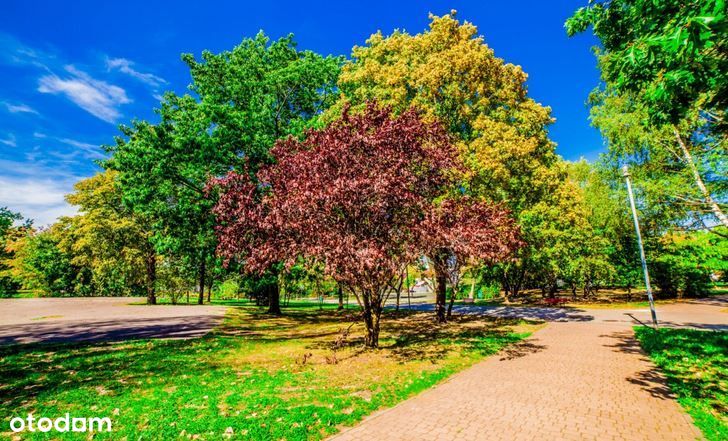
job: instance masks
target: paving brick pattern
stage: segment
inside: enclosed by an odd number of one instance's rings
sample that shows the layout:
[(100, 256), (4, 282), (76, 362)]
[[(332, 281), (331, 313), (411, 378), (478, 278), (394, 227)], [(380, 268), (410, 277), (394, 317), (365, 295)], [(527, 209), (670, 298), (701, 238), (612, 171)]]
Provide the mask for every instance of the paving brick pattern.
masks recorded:
[[(593, 311), (585, 311), (588, 319), (576, 317), (553, 321), (514, 350), (492, 357), (452, 377), (444, 383), (396, 406), (368, 417), (360, 424), (334, 437), (336, 441), (359, 440), (688, 440), (701, 439), (701, 434), (670, 392), (663, 377), (640, 349), (631, 327), (636, 323), (628, 314), (644, 319), (650, 315), (645, 311)], [(707, 316), (704, 304), (684, 313), (685, 321), (704, 319), (726, 325), (728, 316), (714, 309)], [(672, 308), (674, 322), (680, 319), (677, 308)]]

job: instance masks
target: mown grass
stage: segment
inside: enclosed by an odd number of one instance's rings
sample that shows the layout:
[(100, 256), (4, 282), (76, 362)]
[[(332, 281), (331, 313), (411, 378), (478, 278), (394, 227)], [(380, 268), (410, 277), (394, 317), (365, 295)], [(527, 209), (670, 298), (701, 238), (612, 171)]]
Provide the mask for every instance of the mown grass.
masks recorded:
[(675, 329), (663, 328), (656, 331), (650, 328), (638, 327), (635, 331), (642, 347), (666, 375), (669, 386), (677, 396), (680, 403), (692, 417), (707, 439), (712, 440), (728, 440), (728, 332), (703, 331), (687, 329)]
[[(97, 433), (94, 439), (230, 439), (293, 440), (321, 439), (383, 407), (387, 407), (428, 388), (447, 377), (510, 344), (516, 343), (537, 328), (538, 324), (462, 316), (446, 326), (434, 326), (430, 313), (390, 314), (386, 317), (379, 350), (362, 350), (363, 330), (353, 315), (308, 307), (288, 309), (284, 317), (269, 317), (253, 307), (232, 307), (223, 325), (211, 335), (195, 340), (160, 340), (111, 343), (47, 345), (24, 345), (0, 348), (0, 436), (12, 437), (8, 423), (13, 416), (59, 417), (68, 412), (74, 417), (112, 417), (113, 433)], [(79, 439), (76, 434), (25, 432), (22, 439)], [(351, 326), (351, 334), (342, 341), (342, 331)], [(338, 338), (341, 346), (335, 352), (332, 345)]]

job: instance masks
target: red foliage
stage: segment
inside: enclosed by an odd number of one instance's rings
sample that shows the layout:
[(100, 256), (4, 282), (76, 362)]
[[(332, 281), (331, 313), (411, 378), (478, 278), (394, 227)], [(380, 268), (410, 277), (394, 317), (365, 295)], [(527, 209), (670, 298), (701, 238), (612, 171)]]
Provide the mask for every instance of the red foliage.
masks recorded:
[(450, 197), (433, 207), (428, 213), (421, 227), (426, 243), (425, 254), (432, 255), (443, 253), (454, 256), (463, 263), (469, 259), (491, 262), (498, 262), (506, 258), (517, 248), (521, 246), (518, 229), (508, 210), (504, 209), (497, 205), (478, 200), (464, 195), (457, 197)]
[(466, 256), (494, 260), (507, 256), (515, 244), (515, 229), (509, 226), (508, 213), (497, 207), (463, 197), (434, 204), (435, 200), (453, 188), (455, 171), (462, 168), (457, 153), (444, 129), (437, 124), (424, 123), (414, 109), (395, 117), (387, 110), (370, 103), (362, 114), (351, 114), (345, 109), (341, 119), (324, 129), (309, 131), (304, 140), (290, 138), (277, 142), (272, 151), (276, 163), (257, 172), (257, 186), (245, 175), (232, 173), (216, 182), (221, 188), (221, 196), (215, 210), (218, 219), (219, 253), (226, 259), (243, 258), (249, 271), (262, 271), (276, 261), (291, 265), (300, 257), (322, 263), (326, 273), (350, 289), (360, 300), (366, 316), (375, 317), (377, 332), (379, 314), (391, 281), (407, 263), (439, 246)]

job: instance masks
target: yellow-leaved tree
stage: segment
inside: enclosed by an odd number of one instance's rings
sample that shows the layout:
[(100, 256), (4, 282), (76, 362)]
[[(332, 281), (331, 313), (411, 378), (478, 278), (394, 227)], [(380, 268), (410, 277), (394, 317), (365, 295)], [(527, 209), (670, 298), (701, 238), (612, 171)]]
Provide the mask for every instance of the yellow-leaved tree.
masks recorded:
[[(527, 76), (519, 66), (507, 63), (496, 56), (473, 24), (457, 20), (454, 11), (444, 16), (432, 16), (428, 31), (414, 35), (399, 30), (386, 37), (380, 32), (371, 36), (364, 45), (353, 48), (352, 60), (344, 66), (339, 82), (342, 98), (323, 118), (333, 118), (345, 104), (360, 109), (368, 100), (374, 100), (399, 112), (414, 106), (427, 118), (439, 120), (455, 137), (467, 169), (461, 188), (472, 195), (502, 203), (510, 209), (519, 224), (525, 217), (542, 219), (544, 223), (557, 220), (545, 212), (536, 217), (530, 210), (539, 210), (557, 195), (569, 194), (559, 190), (565, 181), (564, 167), (559, 166), (561, 159), (555, 152), (555, 144), (548, 139), (547, 126), (553, 122), (549, 108), (536, 102), (528, 96), (525, 83)], [(512, 263), (497, 266), (496, 273), (508, 295), (517, 293), (526, 276), (527, 269), (534, 261), (531, 257), (536, 250), (526, 245)], [(445, 317), (445, 276), (439, 273), (437, 287), (437, 312), (442, 321)], [(526, 242), (532, 242), (528, 236), (532, 226), (524, 231)]]

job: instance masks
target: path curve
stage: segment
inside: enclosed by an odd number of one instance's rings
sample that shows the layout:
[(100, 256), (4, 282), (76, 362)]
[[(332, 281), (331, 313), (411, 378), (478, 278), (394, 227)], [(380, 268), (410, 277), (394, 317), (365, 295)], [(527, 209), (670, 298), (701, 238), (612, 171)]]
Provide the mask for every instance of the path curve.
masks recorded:
[[(691, 440), (701, 438), (701, 434), (667, 387), (665, 379), (642, 351), (634, 337), (632, 327), (640, 321), (649, 320), (649, 310), (596, 310), (557, 308), (482, 308), (463, 306), (459, 311), (504, 317), (541, 318), (550, 322), (546, 327), (516, 347), (487, 359), (452, 377), (442, 384), (396, 406), (368, 417), (360, 424), (333, 437), (337, 441), (362, 440)], [(713, 299), (713, 304), (706, 302), (664, 306), (657, 313), (669, 326), (688, 326), (712, 329), (728, 329), (728, 314), (720, 311), (725, 307), (725, 299)]]

